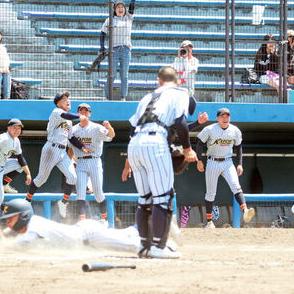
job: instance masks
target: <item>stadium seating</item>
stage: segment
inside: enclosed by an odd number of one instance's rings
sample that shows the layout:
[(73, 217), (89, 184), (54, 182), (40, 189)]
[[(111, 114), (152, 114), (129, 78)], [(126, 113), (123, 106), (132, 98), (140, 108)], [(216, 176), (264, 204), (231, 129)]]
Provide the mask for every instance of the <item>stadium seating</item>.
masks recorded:
[[(108, 6), (104, 0), (14, 0), (12, 9), (17, 13), (17, 19), (13, 20), (19, 24), (24, 24), (29, 34), (25, 43), (26, 48), (36, 56), (35, 63), (32, 56), (26, 56), (24, 66), (18, 69), (19, 74), (24, 75), (32, 79), (41, 79), (40, 96), (44, 98), (49, 97), (58, 89), (70, 89), (76, 97), (83, 98), (103, 99), (103, 88), (97, 86), (102, 86), (106, 75), (107, 63), (102, 64), (100, 73), (95, 72), (89, 75), (85, 70), (93, 60), (99, 49), (99, 39), (101, 26), (108, 14)], [(135, 100), (140, 98), (146, 87), (151, 89), (155, 84), (156, 70), (162, 65), (171, 64), (176, 55), (180, 42), (189, 38), (194, 44), (194, 52), (200, 62), (199, 70), (196, 79), (195, 88), (200, 100), (209, 101), (223, 101), (224, 97), (225, 48), (225, 0), (153, 0), (149, 1), (137, 0), (136, 11), (132, 34), (132, 62), (130, 66), (130, 88), (137, 89), (134, 92), (130, 91), (130, 99)], [(236, 79), (237, 101), (248, 101), (249, 97), (254, 102), (277, 102), (277, 96), (275, 91), (266, 85), (246, 85), (240, 84), (240, 77), (244, 68), (253, 66), (255, 53), (265, 34), (271, 33), (278, 37), (279, 29), (279, 0), (242, 1), (236, 0)], [(257, 4), (266, 6), (263, 25), (252, 25), (252, 6)], [(14, 60), (21, 61), (22, 53), (21, 48), (15, 48), (15, 42), (11, 41), (9, 52), (13, 53)], [(294, 4), (290, 0), (288, 4), (289, 26), (294, 23)], [(48, 63), (42, 63), (45, 59), (46, 54), (48, 58)]]

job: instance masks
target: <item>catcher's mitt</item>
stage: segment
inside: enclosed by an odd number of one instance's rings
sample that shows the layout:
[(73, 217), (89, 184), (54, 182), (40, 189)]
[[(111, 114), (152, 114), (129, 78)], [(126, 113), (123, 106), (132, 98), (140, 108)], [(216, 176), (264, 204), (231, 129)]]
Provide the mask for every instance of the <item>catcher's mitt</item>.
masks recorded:
[(185, 157), (183, 153), (183, 149), (182, 146), (176, 146), (172, 144), (171, 147), (171, 153), (173, 166), (174, 174), (177, 175), (182, 174), (186, 169), (187, 171), (188, 165), (189, 163), (185, 161)]

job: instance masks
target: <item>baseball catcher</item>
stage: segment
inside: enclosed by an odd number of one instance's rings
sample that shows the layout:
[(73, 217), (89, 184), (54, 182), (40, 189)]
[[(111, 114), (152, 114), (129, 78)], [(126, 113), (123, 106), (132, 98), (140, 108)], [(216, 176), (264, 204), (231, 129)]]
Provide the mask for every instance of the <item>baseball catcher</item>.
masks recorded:
[[(169, 138), (170, 148), (173, 166), (174, 173), (175, 175), (179, 175), (183, 173), (187, 169), (189, 164), (185, 159), (185, 158), (182, 145), (177, 145), (176, 143), (178, 135), (174, 127), (172, 126), (169, 130)], [(188, 124), (189, 131), (196, 130), (203, 124), (207, 122), (208, 120), (208, 116), (206, 112), (202, 113), (199, 113), (197, 121), (193, 123)], [(191, 96), (189, 102), (189, 114), (192, 116), (196, 109), (196, 101), (195, 97)]]

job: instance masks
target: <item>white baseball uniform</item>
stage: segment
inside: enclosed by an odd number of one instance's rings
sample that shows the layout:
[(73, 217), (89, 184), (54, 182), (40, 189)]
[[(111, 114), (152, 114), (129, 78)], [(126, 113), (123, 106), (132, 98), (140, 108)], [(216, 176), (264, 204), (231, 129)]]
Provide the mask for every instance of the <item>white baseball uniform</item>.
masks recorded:
[(83, 220), (74, 225), (68, 225), (55, 222), (37, 215), (33, 215), (28, 224), (27, 231), (23, 234), (19, 234), (16, 241), (18, 245), (22, 246), (38, 243), (48, 246), (63, 247), (67, 248), (73, 246), (88, 245), (96, 248), (100, 248), (120, 250), (136, 252), (139, 246), (140, 240), (138, 234), (138, 232), (135, 227), (131, 227), (124, 229), (119, 229), (107, 228), (106, 224), (98, 221), (89, 219), (87, 220)]
[(217, 185), (219, 176), (222, 175), (225, 179), (234, 195), (242, 191), (236, 169), (233, 163), (232, 157), (233, 153), (233, 145), (237, 146), (241, 144), (242, 140), (242, 135), (240, 129), (230, 123), (227, 129), (222, 129), (218, 123), (215, 123), (206, 127), (198, 134), (198, 138), (207, 145), (207, 162), (205, 174), (206, 180), (206, 192), (205, 199), (208, 201), (214, 201), (217, 189)]
[[(132, 137), (128, 146), (128, 159), (132, 169), (138, 193), (143, 196), (151, 192), (153, 196), (157, 196), (165, 194), (169, 191), (173, 188), (174, 178), (171, 156), (167, 139), (168, 132), (166, 128), (155, 122), (137, 126), (138, 121), (144, 113), (147, 106), (152, 98), (152, 94), (147, 94), (139, 103), (136, 113), (130, 119), (130, 123), (135, 129), (134, 136)], [(165, 85), (155, 90), (155, 94), (160, 94), (158, 100), (154, 103), (152, 112), (158, 117), (159, 121), (168, 127), (174, 124), (176, 119), (183, 115), (188, 116), (189, 96), (186, 89), (168, 85)], [(158, 204), (167, 202), (170, 196), (164, 195), (165, 196), (153, 198), (153, 204)], [(143, 197), (139, 197), (139, 204), (151, 204), (151, 197), (146, 201)]]
[(82, 128), (79, 123), (73, 127), (73, 135), (87, 148), (93, 151), (86, 154), (74, 146), (72, 146), (74, 154), (77, 159), (77, 164), (76, 168), (77, 176), (77, 182), (76, 186), (77, 190), (77, 200), (85, 200), (86, 196), (86, 189), (88, 181), (90, 177), (93, 188), (93, 192), (98, 203), (102, 202), (105, 198), (103, 191), (103, 169), (102, 164), (101, 157), (103, 150), (103, 142), (106, 141), (108, 142), (112, 140), (112, 138), (108, 137), (108, 131), (104, 126), (90, 121), (88, 125)]
[(60, 170), (66, 177), (66, 182), (70, 185), (75, 185), (77, 177), (74, 166), (72, 162), (68, 156), (66, 152), (66, 147), (68, 143), (68, 139), (72, 138), (72, 121), (62, 118), (61, 114), (66, 112), (61, 109), (56, 107), (51, 113), (47, 127), (47, 141), (42, 149), (39, 170), (38, 174), (34, 180), (34, 184), (38, 187), (42, 186), (47, 180), (53, 168), (57, 166)]
[(18, 155), (22, 153), (21, 145), (19, 139), (20, 138), (14, 138), (10, 136), (8, 132), (7, 132), (0, 135), (0, 205), (3, 201), (4, 197), (3, 182), (3, 178), (4, 174), (6, 174), (12, 171), (17, 170), (21, 173), (22, 169), (20, 165), (17, 160), (17, 159), (12, 158), (8, 158), (12, 155)]

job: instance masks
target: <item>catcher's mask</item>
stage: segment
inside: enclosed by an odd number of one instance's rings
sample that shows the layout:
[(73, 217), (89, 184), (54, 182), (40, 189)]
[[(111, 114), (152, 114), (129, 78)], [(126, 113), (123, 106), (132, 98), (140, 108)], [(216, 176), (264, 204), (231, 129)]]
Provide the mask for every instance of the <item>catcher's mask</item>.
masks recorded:
[(34, 214), (33, 209), (30, 203), (24, 199), (14, 199), (7, 202), (2, 203), (1, 208), (2, 212), (2, 216), (0, 218), (1, 221), (5, 220), (16, 215), (19, 215), (19, 218), (15, 225), (14, 225), (12, 229), (17, 232), (28, 224), (30, 220), (33, 215)]

